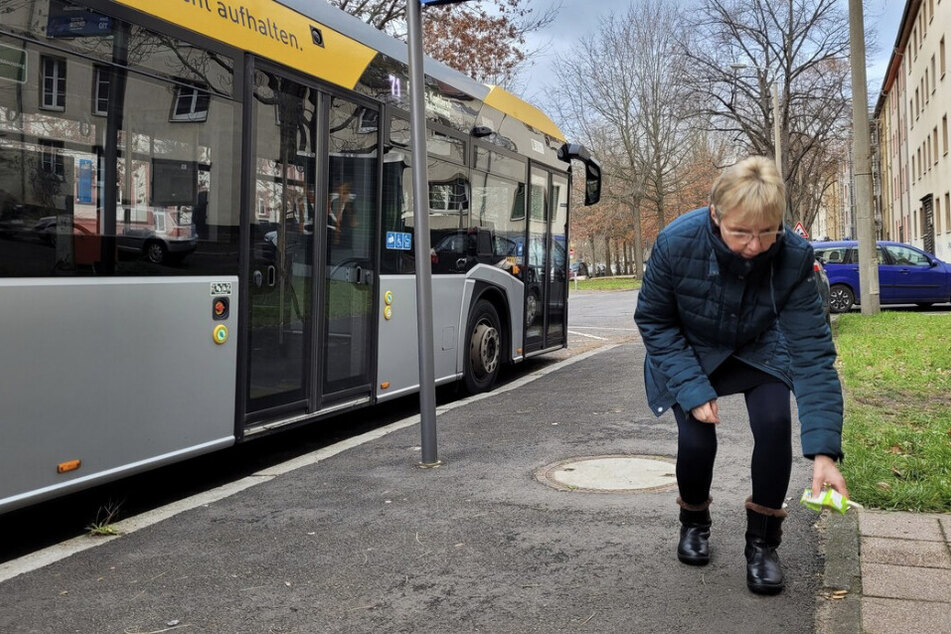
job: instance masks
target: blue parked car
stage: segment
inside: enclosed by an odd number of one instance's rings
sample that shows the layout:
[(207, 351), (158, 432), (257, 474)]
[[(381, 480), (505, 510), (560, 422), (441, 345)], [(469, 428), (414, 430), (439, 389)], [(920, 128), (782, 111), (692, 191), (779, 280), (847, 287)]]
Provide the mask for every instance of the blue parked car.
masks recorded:
[[(880, 304), (915, 304), (925, 307), (937, 303), (951, 303), (951, 266), (931, 254), (909, 245), (891, 241), (879, 241), (876, 246), (879, 269)], [(830, 307), (833, 313), (847, 312), (855, 303), (860, 303), (859, 269), (856, 241), (812, 242), (817, 257), (823, 262), (830, 284)]]

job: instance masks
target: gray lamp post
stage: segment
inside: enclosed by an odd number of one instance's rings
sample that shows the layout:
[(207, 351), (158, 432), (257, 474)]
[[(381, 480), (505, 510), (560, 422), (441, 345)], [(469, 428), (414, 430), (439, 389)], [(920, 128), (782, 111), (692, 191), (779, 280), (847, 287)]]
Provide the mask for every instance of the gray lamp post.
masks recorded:
[(437, 458), (434, 366), (432, 278), (431, 273), (429, 225), (425, 105), (425, 78), (423, 62), (421, 5), (436, 5), (457, 3), (465, 0), (407, 0), (408, 48), (412, 148), (414, 157), (412, 165), (413, 183), (417, 305), (421, 448), (422, 457), (419, 467), (436, 467), (443, 463)]

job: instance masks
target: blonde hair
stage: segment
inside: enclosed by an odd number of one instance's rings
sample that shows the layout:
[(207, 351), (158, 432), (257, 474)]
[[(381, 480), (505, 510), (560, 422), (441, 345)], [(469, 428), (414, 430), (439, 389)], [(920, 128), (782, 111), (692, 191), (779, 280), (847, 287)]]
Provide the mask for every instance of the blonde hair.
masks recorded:
[(711, 190), (710, 201), (715, 208), (718, 218), (722, 218), (728, 214), (737, 216), (742, 220), (754, 223), (766, 223), (778, 225), (783, 219), (785, 212), (785, 188), (783, 180), (772, 160), (761, 156), (751, 156), (724, 170), (715, 182)]

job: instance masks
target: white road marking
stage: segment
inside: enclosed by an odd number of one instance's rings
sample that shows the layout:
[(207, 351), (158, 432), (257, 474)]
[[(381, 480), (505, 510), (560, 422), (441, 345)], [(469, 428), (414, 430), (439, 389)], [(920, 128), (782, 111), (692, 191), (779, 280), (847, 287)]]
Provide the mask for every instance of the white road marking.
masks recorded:
[[(419, 414), (404, 419), (265, 469), (241, 479), (146, 512), (114, 524), (120, 535), (102, 537), (83, 535), (0, 564), (0, 583), (22, 574), (36, 570), (83, 551), (109, 542), (189, 510), (212, 503), (305, 466), (315, 464), (342, 452), (391, 433), (420, 423)], [(541, 369), (486, 393), (476, 395), (437, 407), (436, 415), (522, 387), (550, 373), (585, 359), (595, 354), (613, 349), (617, 345), (606, 345), (569, 358)]]
[(573, 330), (568, 330), (568, 334), (576, 335), (595, 339), (600, 340), (606, 340), (606, 338), (593, 335), (579, 332), (571, 331)]
[(636, 328), (615, 328), (611, 327), (591, 326), (578, 325), (572, 324), (571, 328), (583, 329), (587, 329), (615, 331), (630, 331), (635, 332), (639, 330)]

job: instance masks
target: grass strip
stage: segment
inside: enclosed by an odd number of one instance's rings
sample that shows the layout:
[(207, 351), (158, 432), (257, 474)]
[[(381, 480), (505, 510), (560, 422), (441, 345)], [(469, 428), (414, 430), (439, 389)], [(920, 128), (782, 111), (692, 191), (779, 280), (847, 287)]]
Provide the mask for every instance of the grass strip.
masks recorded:
[(839, 354), (838, 364), (845, 392), (845, 412), (843, 444), (846, 457), (842, 467), (852, 498), (866, 507), (927, 512), (951, 512), (951, 315), (930, 313), (884, 312), (875, 316), (842, 314), (835, 325), (836, 343)]
[(641, 285), (641, 280), (631, 277), (600, 277), (569, 282), (569, 288), (574, 289), (577, 283), (577, 290), (632, 290), (639, 289)]

